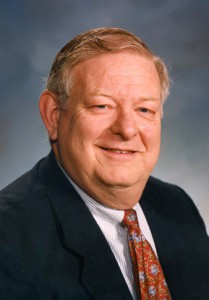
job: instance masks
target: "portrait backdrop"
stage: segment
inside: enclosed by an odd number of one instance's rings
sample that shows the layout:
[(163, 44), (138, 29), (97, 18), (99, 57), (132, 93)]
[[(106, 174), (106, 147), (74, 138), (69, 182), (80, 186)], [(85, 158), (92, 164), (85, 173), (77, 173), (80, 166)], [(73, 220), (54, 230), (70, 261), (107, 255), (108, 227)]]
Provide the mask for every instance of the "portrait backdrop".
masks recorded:
[(177, 184), (184, 188), (194, 201), (203, 217), (209, 232), (209, 1), (205, 0), (113, 0), (59, 0), (1, 0), (0, 5), (0, 29), (1, 33), (0, 80), (1, 84), (0, 111), (0, 188), (2, 188), (34, 165), (36, 161), (47, 154), (50, 148), (46, 131), (39, 115), (38, 106), (38, 99), (55, 55), (68, 41), (81, 32), (97, 27), (120, 27), (131, 31), (147, 43), (150, 48), (164, 60), (170, 71), (172, 82), (170, 95), (164, 107), (164, 113), (162, 131), (162, 147), (160, 159), (153, 175), (163, 180)]

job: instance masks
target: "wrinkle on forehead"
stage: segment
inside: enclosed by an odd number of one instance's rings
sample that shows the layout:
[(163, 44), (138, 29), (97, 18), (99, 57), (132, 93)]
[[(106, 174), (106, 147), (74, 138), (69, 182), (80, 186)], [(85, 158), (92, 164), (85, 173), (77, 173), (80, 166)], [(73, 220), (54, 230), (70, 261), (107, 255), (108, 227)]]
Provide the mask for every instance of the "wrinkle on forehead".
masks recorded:
[[(133, 76), (135, 71), (138, 69), (139, 65), (138, 66), (139, 58), (141, 62), (145, 62), (150, 65), (150, 69), (155, 70), (157, 75), (157, 71), (155, 66), (153, 62), (150, 58), (142, 56), (138, 54), (134, 53), (125, 53), (121, 52), (117, 53), (107, 53), (99, 55), (81, 62), (74, 66), (72, 70), (75, 70), (82, 69), (82, 72), (88, 73), (92, 73), (92, 75), (98, 72), (98, 68), (101, 76), (107, 74), (111, 76), (118, 76), (122, 75), (120, 74), (115, 73), (115, 71), (114, 67), (120, 63), (120, 70), (124, 69), (124, 72), (128, 75)], [(133, 65), (133, 61), (129, 62), (131, 61), (126, 60), (127, 57), (131, 57), (134, 58), (136, 64)], [(143, 68), (143, 66), (140, 67)]]
[(123, 89), (123, 87), (129, 89), (135, 89), (140, 88), (147, 85), (147, 81), (150, 80), (150, 87), (155, 87), (160, 89), (160, 82), (158, 74), (154, 64), (149, 58), (146, 58), (136, 54), (124, 53), (125, 54), (120, 53), (118, 54), (106, 54), (95, 57), (85, 61), (75, 66), (73, 71), (74, 75), (74, 83), (87, 91), (91, 94), (109, 94), (108, 90), (113, 88), (116, 92)]

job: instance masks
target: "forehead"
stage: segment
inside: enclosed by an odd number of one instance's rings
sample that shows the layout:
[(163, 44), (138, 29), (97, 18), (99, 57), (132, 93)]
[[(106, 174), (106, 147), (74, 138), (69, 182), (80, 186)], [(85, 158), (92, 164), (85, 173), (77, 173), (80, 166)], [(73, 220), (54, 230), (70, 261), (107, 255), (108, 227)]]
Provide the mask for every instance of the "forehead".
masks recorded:
[(159, 77), (153, 61), (149, 58), (140, 55), (136, 53), (118, 52), (120, 53), (108, 53), (99, 55), (92, 58), (84, 61), (78, 64), (73, 68), (72, 72), (73, 82), (86, 87), (101, 86), (109, 85), (114, 86), (114, 85), (119, 87), (123, 85), (137, 86), (150, 85), (159, 87), (160, 85)]

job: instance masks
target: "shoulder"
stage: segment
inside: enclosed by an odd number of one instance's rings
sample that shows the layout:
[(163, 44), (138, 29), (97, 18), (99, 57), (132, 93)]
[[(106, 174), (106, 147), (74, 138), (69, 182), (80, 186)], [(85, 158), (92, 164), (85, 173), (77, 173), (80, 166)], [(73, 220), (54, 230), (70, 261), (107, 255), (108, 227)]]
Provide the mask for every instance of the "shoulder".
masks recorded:
[(11, 206), (9, 205), (16, 206), (25, 201), (28, 202), (38, 193), (39, 193), (41, 189), (41, 185), (39, 179), (38, 173), (39, 165), (41, 161), (39, 161), (32, 169), (18, 178), (0, 191), (0, 214), (3, 209), (5, 208), (7, 209)]
[(44, 211), (44, 206), (41, 210), (41, 205), (44, 201), (43, 193), (38, 175), (39, 162), (34, 168), (17, 179), (9, 185), (0, 191), (0, 275), (0, 288), (1, 294), (4, 299), (40, 299), (39, 289), (28, 267), (32, 258), (31, 254), (34, 250), (38, 242), (37, 233), (35, 232), (41, 232), (38, 226), (42, 222), (41, 219), (46, 219), (46, 215), (43, 215)]
[(25, 271), (26, 265), (31, 261), (31, 253), (39, 252), (42, 241), (48, 239), (50, 228), (53, 228), (53, 218), (48, 200), (44, 192), (43, 184), (40, 178), (40, 171), (41, 165), (45, 162), (45, 158), (36, 164), (31, 170), (20, 177), (3, 189), (0, 193), (0, 256), (6, 258), (1, 260), (0, 261), (0, 269), (3, 268), (4, 261), (15, 261), (17, 269)]
[(193, 201), (187, 193), (179, 186), (162, 181), (153, 177), (150, 177), (144, 190), (140, 203), (142, 207), (145, 211), (154, 211), (162, 216), (169, 218), (175, 222), (179, 222), (179, 224), (185, 224), (186, 222), (194, 225), (200, 226), (205, 232), (205, 226), (198, 210)]
[(151, 176), (148, 181), (145, 189), (149, 189), (153, 192), (151, 193), (156, 193), (156, 192), (163, 196), (165, 196), (169, 194), (169, 196), (173, 194), (181, 196), (186, 196), (187, 198), (187, 195), (183, 189), (178, 186), (177, 185), (166, 182)]
[(190, 204), (193, 203), (191, 199), (187, 193), (180, 187), (177, 185), (162, 181), (153, 177), (150, 177), (145, 187), (144, 191), (144, 195), (155, 199), (158, 198), (160, 202), (162, 200), (163, 202), (166, 201), (174, 203), (180, 201), (178, 200), (184, 201)]
[(40, 168), (42, 164), (45, 160), (45, 158), (37, 163), (32, 169), (18, 178), (16, 180), (0, 191), (0, 235), (5, 237), (0, 239), (1, 246), (7, 244), (12, 250), (12, 242), (14, 245), (20, 242), (24, 244), (29, 239), (24, 239), (21, 237), (25, 236), (25, 237), (32, 233), (34, 226), (43, 223), (46, 219), (49, 205), (46, 198), (43, 188), (43, 184), (40, 179)]

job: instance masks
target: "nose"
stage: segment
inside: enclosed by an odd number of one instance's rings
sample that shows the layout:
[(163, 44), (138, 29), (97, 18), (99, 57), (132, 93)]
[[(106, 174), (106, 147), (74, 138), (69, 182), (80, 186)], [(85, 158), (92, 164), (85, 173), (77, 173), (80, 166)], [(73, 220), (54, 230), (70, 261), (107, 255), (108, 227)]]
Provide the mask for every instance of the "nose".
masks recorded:
[(122, 110), (124, 111), (117, 112), (116, 117), (111, 127), (111, 132), (116, 135), (120, 135), (124, 140), (128, 140), (135, 136), (137, 133), (137, 128), (136, 119), (135, 121), (133, 115), (132, 111), (126, 110)]

